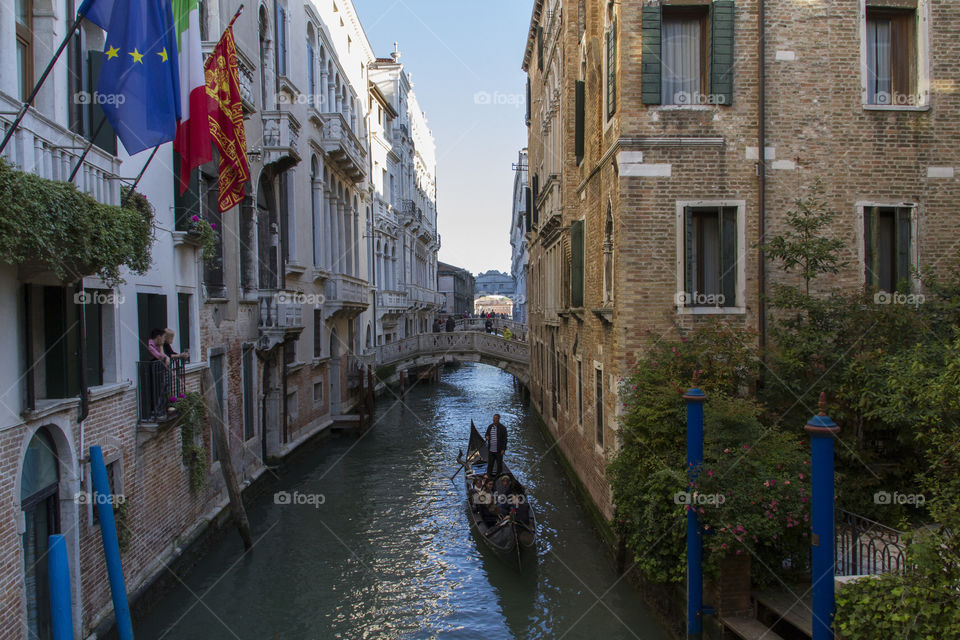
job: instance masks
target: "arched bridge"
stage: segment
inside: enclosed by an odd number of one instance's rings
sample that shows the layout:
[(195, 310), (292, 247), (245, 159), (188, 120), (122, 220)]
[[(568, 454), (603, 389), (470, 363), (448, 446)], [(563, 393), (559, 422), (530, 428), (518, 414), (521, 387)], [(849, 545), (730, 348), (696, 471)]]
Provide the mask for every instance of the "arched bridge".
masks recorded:
[[(483, 332), (484, 320), (480, 319), (479, 331), (471, 325), (478, 319), (472, 319), (460, 322), (463, 329), (446, 332), (421, 334), (376, 347), (374, 360), (378, 366), (396, 364), (399, 370), (448, 362), (478, 362), (495, 366), (514, 375), (526, 386), (529, 382), (529, 347), (526, 341), (526, 326), (512, 321), (495, 320), (494, 331), (499, 330), (500, 334)], [(511, 338), (505, 338), (502, 334), (505, 328), (510, 328)]]

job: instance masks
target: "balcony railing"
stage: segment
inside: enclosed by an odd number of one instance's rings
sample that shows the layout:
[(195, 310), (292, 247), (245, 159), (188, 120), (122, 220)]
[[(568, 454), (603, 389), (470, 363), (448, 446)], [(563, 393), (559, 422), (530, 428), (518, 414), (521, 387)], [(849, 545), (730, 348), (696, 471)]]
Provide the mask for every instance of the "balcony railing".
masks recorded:
[(264, 164), (271, 164), (277, 163), (281, 166), (288, 167), (298, 163), (300, 159), (298, 148), (301, 126), (294, 116), (288, 112), (282, 111), (263, 111), (263, 136)]
[(284, 290), (261, 290), (259, 300), (259, 315), (258, 324), (260, 329), (279, 329), (284, 330), (303, 329), (302, 316), (302, 306), (299, 292)]
[(367, 176), (366, 150), (347, 122), (340, 113), (323, 113), (318, 115), (322, 123), (321, 146), (331, 159), (352, 179), (356, 182), (361, 182)]
[(140, 421), (151, 423), (165, 422), (177, 417), (172, 404), (186, 393), (185, 374), (185, 358), (171, 358), (169, 365), (160, 360), (138, 361), (138, 382), (137, 389)]
[(408, 295), (408, 299), (415, 308), (442, 307), (446, 301), (445, 295), (437, 291), (425, 288), (419, 285), (405, 284)]
[(399, 310), (407, 310), (408, 304), (407, 293), (402, 291), (394, 291), (386, 290), (378, 293), (377, 302), (380, 311), (388, 313)]
[[(30, 109), (3, 152), (3, 157), (21, 169), (48, 179), (66, 181), (78, 159), (79, 155), (88, 143), (87, 139), (66, 129), (34, 109)], [(74, 184), (103, 204), (120, 204), (120, 194), (118, 176), (120, 162), (116, 157), (94, 145), (90, 150), (75, 177)], [(16, 113), (22, 105), (0, 92), (0, 112), (5, 114)], [(13, 119), (12, 115), (0, 115), (0, 137), (5, 134)]]

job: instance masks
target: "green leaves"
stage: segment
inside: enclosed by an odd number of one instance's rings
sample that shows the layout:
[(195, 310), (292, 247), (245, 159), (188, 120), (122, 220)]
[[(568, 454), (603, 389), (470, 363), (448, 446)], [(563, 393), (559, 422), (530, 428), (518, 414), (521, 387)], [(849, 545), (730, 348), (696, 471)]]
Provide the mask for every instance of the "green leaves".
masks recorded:
[(68, 182), (48, 180), (16, 169), (5, 160), (0, 159), (0, 200), (4, 205), (0, 210), (0, 255), (4, 261), (16, 265), (36, 263), (50, 270), (61, 281), (73, 281), (82, 276), (97, 274), (111, 287), (123, 281), (119, 272), (123, 266), (138, 274), (145, 273), (150, 266), (153, 216), (152, 208), (142, 195), (136, 193), (124, 207), (103, 205)]

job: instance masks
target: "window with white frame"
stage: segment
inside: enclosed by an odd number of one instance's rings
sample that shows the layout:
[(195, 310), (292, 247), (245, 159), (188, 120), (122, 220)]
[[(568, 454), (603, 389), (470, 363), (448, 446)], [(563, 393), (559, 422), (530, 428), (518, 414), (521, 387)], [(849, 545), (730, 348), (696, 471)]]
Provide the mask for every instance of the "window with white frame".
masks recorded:
[(919, 19), (924, 1), (899, 3), (897, 8), (874, 6), (872, 0), (867, 0), (864, 12), (865, 19), (863, 44), (865, 104), (883, 107), (907, 107), (922, 106), (925, 102), (925, 96), (921, 89), (924, 75), (924, 58), (923, 53), (926, 40), (926, 22)]
[(914, 266), (913, 207), (909, 205), (886, 206), (878, 205), (866, 205), (862, 207), (864, 239), (864, 247), (863, 251), (865, 283), (868, 288), (889, 292), (910, 290), (912, 279), (912, 267)]

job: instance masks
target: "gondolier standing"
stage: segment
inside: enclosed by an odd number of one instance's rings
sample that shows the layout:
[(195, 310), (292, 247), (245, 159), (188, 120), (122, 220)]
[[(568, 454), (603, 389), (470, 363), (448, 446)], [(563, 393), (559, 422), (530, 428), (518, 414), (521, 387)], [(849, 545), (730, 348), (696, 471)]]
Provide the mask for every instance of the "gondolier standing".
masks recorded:
[(502, 472), (502, 457), (505, 452), (508, 440), (506, 427), (500, 421), (500, 414), (493, 414), (493, 423), (489, 425), (486, 431), (485, 438), (488, 449), (488, 461), (487, 470), (491, 477), (498, 477)]

